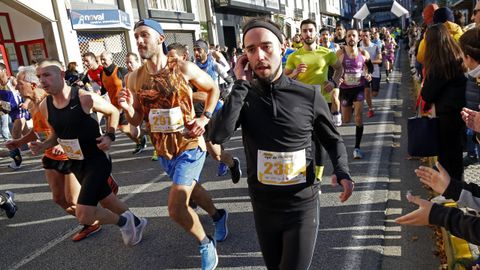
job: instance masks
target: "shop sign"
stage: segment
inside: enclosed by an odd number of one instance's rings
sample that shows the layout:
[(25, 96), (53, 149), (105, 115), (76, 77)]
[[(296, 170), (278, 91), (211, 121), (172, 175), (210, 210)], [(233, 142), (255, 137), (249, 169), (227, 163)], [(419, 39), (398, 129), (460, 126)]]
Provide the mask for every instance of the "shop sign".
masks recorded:
[(126, 13), (120, 10), (71, 10), (71, 17), (72, 27), (74, 30), (93, 29), (118, 28), (132, 29), (131, 28), (130, 16)]

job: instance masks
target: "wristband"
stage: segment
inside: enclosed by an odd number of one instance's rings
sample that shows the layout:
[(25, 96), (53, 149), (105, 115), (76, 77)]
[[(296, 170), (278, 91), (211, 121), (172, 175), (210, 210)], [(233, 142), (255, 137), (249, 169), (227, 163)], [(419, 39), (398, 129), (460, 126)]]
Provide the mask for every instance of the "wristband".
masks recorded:
[(207, 111), (206, 110), (203, 114), (207, 119), (211, 119), (212, 117), (212, 113)]
[(108, 132), (103, 135), (109, 137), (112, 142), (114, 142), (116, 138), (115, 134), (111, 132)]

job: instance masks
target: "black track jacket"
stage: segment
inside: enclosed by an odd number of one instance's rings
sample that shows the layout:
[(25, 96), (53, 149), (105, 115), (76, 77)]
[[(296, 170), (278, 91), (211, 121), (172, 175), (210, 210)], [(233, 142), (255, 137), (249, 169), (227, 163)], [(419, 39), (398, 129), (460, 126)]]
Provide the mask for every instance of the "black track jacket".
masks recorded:
[[(303, 203), (315, 199), (318, 194), (318, 184), (315, 180), (312, 147), (312, 133), (317, 136), (321, 144), (327, 151), (333, 164), (334, 172), (338, 181), (342, 179), (350, 179), (346, 150), (342, 138), (332, 123), (330, 110), (317, 87), (293, 80), (282, 74), (281, 78), (270, 84), (262, 84), (255, 80), (251, 82), (243, 80), (236, 80), (231, 93), (223, 107), (210, 122), (210, 140), (217, 145), (228, 141), (237, 127), (241, 126), (247, 165), (247, 175), (251, 199), (276, 207), (288, 207), (288, 209), (302, 208)], [(306, 183), (287, 186), (280, 186), (266, 185), (259, 182), (257, 176), (257, 150), (284, 152), (306, 149), (306, 160), (307, 168)]]

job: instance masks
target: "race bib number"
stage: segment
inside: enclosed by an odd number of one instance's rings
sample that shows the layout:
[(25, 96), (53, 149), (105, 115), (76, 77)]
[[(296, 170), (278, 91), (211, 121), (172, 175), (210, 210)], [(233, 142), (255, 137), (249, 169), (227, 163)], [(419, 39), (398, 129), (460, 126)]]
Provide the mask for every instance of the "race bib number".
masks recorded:
[(155, 132), (168, 133), (175, 132), (183, 130), (184, 126), (183, 118), (183, 114), (179, 106), (171, 109), (151, 109), (149, 113), (149, 120), (151, 132)]
[(306, 158), (305, 149), (293, 152), (277, 152), (258, 150), (257, 175), (259, 181), (264, 184), (281, 186), (298, 184), (306, 182)]
[(357, 73), (359, 74), (345, 74), (344, 76), (344, 80), (347, 85), (359, 85), (360, 83), (361, 77), (361, 73)]
[(59, 144), (61, 145), (68, 158), (74, 160), (83, 160), (84, 158), (78, 139), (58, 139)]

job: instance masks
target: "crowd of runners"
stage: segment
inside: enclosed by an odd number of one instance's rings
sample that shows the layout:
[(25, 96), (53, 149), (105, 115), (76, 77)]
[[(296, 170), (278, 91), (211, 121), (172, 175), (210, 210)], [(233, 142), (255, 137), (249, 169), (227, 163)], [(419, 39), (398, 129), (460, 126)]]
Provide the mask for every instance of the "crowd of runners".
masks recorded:
[[(308, 269), (312, 260), (319, 223), (319, 193), (325, 162), (329, 159), (333, 166), (332, 182), (338, 184), (342, 190), (339, 201), (346, 202), (353, 193), (354, 183), (349, 171), (348, 158), (363, 159), (369, 154), (361, 146), (364, 129), (364, 113), (367, 118), (377, 117), (373, 101), (391, 80), (402, 31), (397, 28), (348, 29), (340, 23), (333, 29), (320, 27), (311, 19), (301, 21), (299, 32), (292, 40), (286, 38), (278, 25), (268, 19), (255, 18), (243, 25), (242, 48), (221, 50), (202, 39), (194, 41), (193, 56), (186, 45), (178, 43), (167, 44), (162, 27), (158, 22), (148, 19), (138, 20), (133, 29), (138, 50), (127, 54), (124, 68), (113, 63), (111, 52), (106, 51), (98, 55), (88, 51), (82, 55), (85, 74), (76, 72), (76, 63), (69, 63), (66, 68), (57, 59), (46, 59), (33, 66), (21, 67), (15, 77), (7, 75), (5, 65), (0, 63), (0, 98), (2, 137), (11, 159), (9, 166), (12, 170), (22, 170), (22, 152), (27, 144), (34, 155), (43, 155), (42, 162), (54, 202), (84, 226), (71, 240), (79, 241), (100, 230), (102, 225), (118, 225), (124, 244), (132, 247), (140, 243), (148, 220), (136, 215), (117, 196), (118, 186), (112, 175), (112, 162), (108, 152), (119, 130), (134, 143), (133, 155), (143, 152), (149, 140), (153, 148), (152, 159), (171, 179), (168, 201), (168, 215), (198, 242), (202, 269), (215, 269), (218, 263), (217, 244), (228, 238), (228, 212), (215, 206), (209, 193), (202, 185), (200, 177), (207, 155), (218, 161), (218, 176), (229, 174), (234, 184), (242, 178), (241, 161), (222, 147), (230, 139), (237, 128), (241, 127), (246, 160), (247, 178), (257, 235), (267, 269)], [(355, 136), (353, 152), (348, 153), (337, 127), (351, 123)], [(429, 65), (434, 45), (424, 38), (423, 52), (410, 51), (412, 59), (424, 53), (425, 78), (428, 86)], [(476, 44), (471, 45), (468, 32), (458, 46), (479, 64), (478, 30)], [(11, 219), (16, 211), (13, 192), (0, 193), (0, 206)], [(207, 235), (196, 211), (197, 206), (205, 210), (214, 223), (214, 235)], [(411, 47), (422, 47), (416, 26), (412, 24), (404, 35), (409, 37)], [(455, 150), (451, 143), (446, 154), (438, 159), (449, 171), (456, 164), (450, 157)], [(440, 173), (422, 168), (416, 173), (427, 183), (433, 174), (445, 177), (445, 172), (439, 164)], [(476, 111), (464, 110), (462, 116), (472, 130), (480, 130), (473, 119)], [(435, 102), (438, 114), (442, 114), (442, 103), (425, 90), (423, 96), (427, 104)], [(398, 218), (399, 222), (418, 225), (407, 216)], [(449, 124), (455, 119), (464, 125), (460, 115), (461, 105), (457, 117), (448, 118)], [(411, 70), (422, 74), (415, 59)], [(455, 173), (459, 170), (452, 170), (453, 179), (461, 179)], [(421, 205), (419, 198), (410, 198)]]

